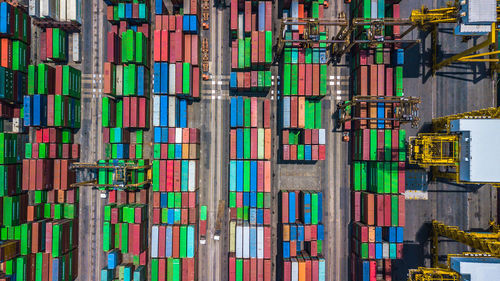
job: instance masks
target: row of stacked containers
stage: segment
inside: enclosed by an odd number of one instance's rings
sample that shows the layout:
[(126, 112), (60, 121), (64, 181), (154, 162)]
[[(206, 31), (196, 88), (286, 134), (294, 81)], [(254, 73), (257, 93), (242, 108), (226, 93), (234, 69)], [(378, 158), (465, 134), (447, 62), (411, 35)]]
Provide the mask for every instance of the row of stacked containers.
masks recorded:
[[(2, 2), (0, 6), (0, 30), (2, 57), (1, 77), (2, 83), (1, 104), (2, 112), (0, 144), (0, 183), (0, 209), (3, 213), (0, 217), (0, 280), (74, 280), (78, 274), (78, 189), (71, 186), (76, 180), (74, 172), (70, 168), (71, 163), (79, 158), (79, 145), (74, 143), (74, 135), (80, 126), (80, 93), (81, 75), (79, 70), (67, 65), (67, 57), (64, 52), (67, 48), (67, 32), (57, 28), (46, 28), (39, 30), (45, 39), (40, 42), (38, 57), (46, 63), (33, 64), (30, 60), (31, 21), (26, 8)], [(9, 123), (9, 132), (4, 131), (3, 123)], [(47, 56), (48, 48), (52, 52)]]
[[(405, 200), (404, 196), (405, 186), (406, 135), (397, 121), (385, 121), (380, 119), (393, 117), (392, 105), (374, 103), (362, 105), (351, 114), (358, 117), (379, 118), (379, 120), (363, 120), (344, 124), (346, 129), (352, 132), (351, 144), (352, 152), (351, 175), (351, 219), (351, 280), (392, 280), (392, 260), (402, 258), (403, 248), (403, 228), (405, 224)], [(404, 54), (399, 45), (389, 45), (379, 44), (374, 48), (362, 45), (352, 51), (350, 64), (352, 96), (403, 96), (403, 72)], [(391, 1), (377, 0), (357, 0), (350, 3), (351, 16), (363, 18), (399, 18), (399, 4), (395, 4)], [(386, 39), (400, 39), (400, 31), (397, 25), (384, 29)]]
[(152, 34), (153, 54), (153, 144), (152, 176), (153, 210), (151, 234), (151, 277), (147, 280), (158, 281), (176, 280), (183, 281), (198, 280), (197, 266), (198, 236), (198, 207), (200, 132), (198, 128), (189, 128), (188, 117), (188, 106), (197, 100), (200, 96), (199, 39), (199, 1), (172, 1), (173, 9), (167, 10), (163, 0), (155, 0), (154, 30)]
[(278, 235), (277, 276), (282, 276), (282, 280), (286, 281), (295, 280), (311, 280), (320, 281), (325, 280), (325, 272), (326, 264), (323, 255), (324, 232), (323, 217), (323, 196), (322, 192), (312, 191), (280, 191), (280, 201)]
[[(279, 113), (279, 125), (281, 129), (281, 141), (280, 148), (282, 161), (310, 161), (325, 160), (326, 152), (325, 129), (322, 128), (322, 104), (321, 100), (327, 93), (327, 70), (326, 43), (318, 43), (309, 48), (305, 48), (300, 42), (288, 43), (284, 47), (281, 65), (281, 79)], [(282, 18), (323, 18), (325, 6), (323, 1), (315, 1), (303, 2), (295, 1), (284, 1)], [(284, 36), (286, 40), (299, 40), (303, 38), (304, 32), (304, 25), (287, 25)], [(326, 40), (328, 35), (324, 26), (319, 26), (319, 40)]]
[[(107, 19), (111, 27), (106, 36), (106, 60), (104, 64), (104, 78), (103, 95), (101, 100), (102, 112), (102, 134), (105, 151), (105, 159), (98, 162), (103, 166), (132, 165), (145, 166), (150, 162), (143, 156), (146, 133), (150, 126), (150, 43), (150, 6), (148, 1), (140, 0), (133, 1), (105, 0)], [(113, 280), (117, 277), (121, 280), (147, 280), (148, 252), (148, 230), (149, 216), (148, 212), (149, 192), (145, 184), (147, 173), (146, 169), (136, 169), (127, 180), (126, 184), (138, 184), (135, 190), (108, 190), (108, 201), (104, 208), (104, 218), (102, 228), (102, 248), (107, 256), (106, 266), (101, 269), (100, 280)], [(98, 184), (103, 185), (113, 185), (113, 169), (103, 169), (98, 171)]]
[(272, 272), (271, 248), (272, 242), (271, 219), (272, 207), (271, 164), (272, 150), (271, 101), (267, 98), (272, 82), (270, 67), (272, 60), (272, 21), (273, 1), (244, 1), (232, 0), (230, 29), (231, 39), (231, 64), (230, 87), (232, 96), (230, 100), (230, 132), (229, 143), (230, 147), (228, 197), (229, 217), (229, 268), (228, 273), (230, 281), (271, 280)]

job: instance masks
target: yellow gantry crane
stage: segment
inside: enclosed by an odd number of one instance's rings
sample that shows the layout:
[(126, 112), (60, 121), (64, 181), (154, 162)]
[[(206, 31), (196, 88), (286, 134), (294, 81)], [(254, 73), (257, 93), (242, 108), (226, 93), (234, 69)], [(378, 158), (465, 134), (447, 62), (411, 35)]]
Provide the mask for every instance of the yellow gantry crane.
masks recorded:
[(488, 175), (481, 174), (480, 164), (487, 167), (497, 149), (489, 140), (498, 138), (496, 130), (500, 130), (500, 107), (457, 114), (433, 119), (430, 133), (421, 133), (416, 136), (409, 138), (409, 163), (417, 165), (423, 168), (430, 168), (434, 180), (439, 178), (462, 184), (491, 184), (496, 187), (500, 187), (500, 178), (497, 178), (496, 171), (492, 172)]
[[(466, 232), (455, 226), (449, 226), (435, 220), (432, 223), (431, 251), (432, 259), (432, 268), (419, 267), (418, 269), (411, 269), (408, 274), (408, 281), (458, 281), (462, 279), (459, 273), (451, 269), (451, 264), (450, 259), (453, 257), (493, 257), (500, 258), (500, 233), (499, 226), (493, 221), (490, 222), (490, 232)], [(440, 264), (438, 259), (439, 255), (438, 247), (439, 237), (445, 237), (473, 248), (480, 252), (466, 253), (460, 255), (448, 254), (447, 264)]]
[[(460, 23), (461, 11), (461, 5), (465, 5), (466, 0), (456, 0), (447, 2), (447, 8), (429, 9), (424, 6), (418, 10), (413, 10), (409, 19), (422, 30), (431, 30), (432, 59), (432, 68), (433, 74), (438, 70), (453, 63), (462, 62), (489, 62), (491, 70), (497, 70), (499, 59), (496, 55), (500, 54), (500, 51), (498, 47), (497, 36), (500, 9), (498, 6), (499, 1), (497, 0), (497, 5), (496, 9), (497, 13), (496, 22), (491, 23), (491, 28), (486, 40), (481, 43), (477, 44), (470, 48), (442, 61), (438, 62), (437, 58), (438, 54), (438, 25), (445, 23)], [(487, 47), (489, 51), (475, 53)], [(464, 36), (463, 39), (465, 41), (471, 38), (469, 36)]]
[[(133, 190), (146, 185), (151, 184), (152, 175), (151, 172), (151, 165), (139, 165), (133, 161), (116, 161), (108, 164), (98, 163), (72, 163), (70, 169), (87, 169), (95, 171), (99, 174), (99, 171), (112, 171), (112, 183), (106, 184), (102, 184), (96, 179), (71, 184), (71, 187), (89, 186), (104, 189)], [(145, 176), (145, 181), (136, 183), (131, 183), (132, 175), (136, 170), (144, 170)]]

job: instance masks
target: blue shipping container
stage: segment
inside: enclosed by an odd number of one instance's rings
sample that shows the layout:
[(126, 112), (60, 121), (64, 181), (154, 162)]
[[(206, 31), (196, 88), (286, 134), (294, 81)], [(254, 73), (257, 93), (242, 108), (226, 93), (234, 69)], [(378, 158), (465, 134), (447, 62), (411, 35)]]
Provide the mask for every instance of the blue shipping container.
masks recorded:
[(289, 192), (289, 223), (295, 223), (295, 217), (296, 219), (295, 210), (295, 193), (293, 192)]

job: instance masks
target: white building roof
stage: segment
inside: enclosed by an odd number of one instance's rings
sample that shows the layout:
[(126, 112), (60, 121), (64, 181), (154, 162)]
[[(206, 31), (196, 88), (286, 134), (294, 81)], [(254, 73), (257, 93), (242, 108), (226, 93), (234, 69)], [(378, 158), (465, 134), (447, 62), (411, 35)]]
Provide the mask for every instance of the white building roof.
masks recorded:
[(460, 180), (472, 182), (500, 182), (500, 119), (461, 119), (451, 121), (451, 132), (461, 132), (462, 136), (460, 142), (461, 149), (460, 170)]

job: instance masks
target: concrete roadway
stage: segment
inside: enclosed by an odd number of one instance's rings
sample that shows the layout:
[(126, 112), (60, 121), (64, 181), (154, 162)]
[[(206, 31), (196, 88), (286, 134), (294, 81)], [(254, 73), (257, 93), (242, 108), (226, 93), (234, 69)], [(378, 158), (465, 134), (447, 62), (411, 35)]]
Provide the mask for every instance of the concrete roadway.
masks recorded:
[[(102, 69), (105, 58), (104, 44), (108, 28), (105, 18), (105, 5), (102, 0), (82, 1), (82, 4), (82, 89), (82, 126), (75, 140), (81, 144), (81, 162), (94, 162), (103, 158), (103, 146), (102, 137), (100, 96), (102, 87)], [(79, 246), (79, 280), (87, 280), (91, 281), (100, 279), (100, 270), (105, 264), (105, 256), (102, 250), (102, 225), (103, 219), (102, 210), (104, 203), (100, 197), (100, 192), (83, 186), (80, 190), (80, 211)], [(78, 173), (79, 181), (87, 180), (91, 177), (87, 172), (83, 171)]]
[(209, 63), (211, 79), (201, 82), (201, 101), (193, 103), (190, 107), (190, 114), (189, 118), (190, 126), (200, 128), (201, 134), (199, 204), (208, 206), (207, 243), (198, 247), (198, 272), (199, 280), (227, 280), (228, 269), (227, 256), (228, 251), (227, 226), (224, 222), (221, 228), (221, 233), (219, 242), (213, 239), (217, 214), (217, 208), (219, 200), (227, 200), (227, 191), (229, 147), (229, 125), (228, 121), (229, 115), (229, 67), (231, 57), (227, 55), (229, 51), (229, 36), (227, 26), (229, 19), (229, 9), (220, 9), (215, 7), (212, 1), (210, 16), (210, 27), (208, 31), (203, 31), (201, 36), (205, 36), (209, 41)]

